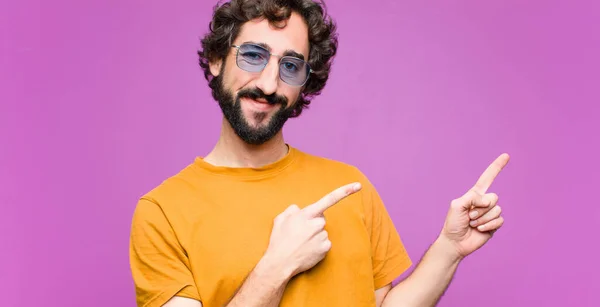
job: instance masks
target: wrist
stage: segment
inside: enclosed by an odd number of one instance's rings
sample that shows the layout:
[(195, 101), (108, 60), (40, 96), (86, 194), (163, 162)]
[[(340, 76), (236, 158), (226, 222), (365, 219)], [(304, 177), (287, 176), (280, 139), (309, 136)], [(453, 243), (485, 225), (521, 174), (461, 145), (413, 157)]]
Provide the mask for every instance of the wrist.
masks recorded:
[(440, 256), (453, 263), (457, 263), (461, 262), (464, 257), (460, 252), (458, 247), (453, 241), (442, 234), (435, 240), (434, 244), (435, 248)]
[(255, 273), (273, 282), (273, 284), (282, 285), (286, 284), (293, 276), (293, 268), (289, 267), (286, 263), (282, 263), (276, 260), (276, 258), (266, 253), (259, 261), (255, 268)]

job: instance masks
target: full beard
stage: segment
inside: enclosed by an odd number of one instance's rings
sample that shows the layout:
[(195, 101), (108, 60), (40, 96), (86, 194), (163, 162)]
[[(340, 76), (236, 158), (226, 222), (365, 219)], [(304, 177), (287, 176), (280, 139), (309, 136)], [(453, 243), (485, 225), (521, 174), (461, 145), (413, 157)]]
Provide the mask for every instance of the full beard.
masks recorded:
[[(238, 136), (245, 142), (252, 145), (261, 145), (273, 138), (283, 127), (285, 123), (293, 113), (293, 108), (287, 108), (288, 102), (286, 97), (274, 94), (270, 95), (265, 95), (259, 88), (246, 89), (240, 90), (234, 99), (233, 94), (224, 87), (221, 73), (217, 78), (216, 86), (213, 91), (213, 96), (218, 102), (224, 116)], [(256, 127), (252, 127), (244, 117), (243, 111), (241, 105), (240, 98), (247, 98), (254, 99), (263, 98), (270, 104), (282, 105), (271, 117), (266, 124)], [(269, 114), (265, 112), (256, 112), (252, 115), (257, 122), (262, 122)]]

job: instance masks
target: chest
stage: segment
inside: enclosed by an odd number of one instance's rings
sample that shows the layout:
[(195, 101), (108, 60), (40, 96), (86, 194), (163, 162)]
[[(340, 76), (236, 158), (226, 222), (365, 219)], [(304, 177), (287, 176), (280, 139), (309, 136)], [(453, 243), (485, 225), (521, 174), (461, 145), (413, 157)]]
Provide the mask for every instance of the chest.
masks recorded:
[[(312, 193), (267, 193), (259, 191), (252, 191), (242, 193), (204, 197), (196, 206), (195, 219), (190, 219), (189, 234), (185, 243), (193, 273), (201, 296), (206, 300), (204, 306), (211, 306), (209, 302), (223, 303), (232, 296), (264, 254), (269, 243), (274, 218), (292, 204), (296, 204), (302, 208), (321, 197), (319, 191)], [(296, 276), (287, 286), (281, 306), (300, 306), (310, 303), (306, 300), (317, 299), (322, 295), (331, 298), (330, 290), (348, 296), (357, 289), (357, 283), (364, 283), (367, 287), (372, 280), (370, 236), (365, 226), (362, 205), (359, 197), (350, 197), (325, 212), (326, 230), (332, 243), (332, 248), (323, 260), (312, 269)], [(313, 293), (309, 298), (305, 293)]]

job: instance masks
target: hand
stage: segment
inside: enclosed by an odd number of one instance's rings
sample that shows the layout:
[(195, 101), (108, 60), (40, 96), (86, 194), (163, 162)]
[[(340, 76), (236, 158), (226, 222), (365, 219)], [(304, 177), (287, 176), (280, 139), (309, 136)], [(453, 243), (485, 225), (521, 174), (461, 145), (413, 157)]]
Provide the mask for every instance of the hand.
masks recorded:
[(270, 261), (279, 264), (277, 267), (289, 270), (290, 278), (295, 275), (311, 268), (323, 259), (331, 247), (331, 243), (328, 238), (328, 234), (324, 229), (326, 222), (323, 214), (325, 210), (331, 207), (348, 196), (362, 189), (358, 182), (340, 187), (327, 195), (315, 203), (301, 209), (296, 205), (292, 205), (274, 219), (274, 225), (271, 233), (270, 240), (265, 256)]
[(508, 154), (502, 154), (490, 165), (480, 177), (474, 187), (461, 197), (452, 201), (441, 236), (451, 242), (456, 249), (458, 258), (463, 258), (477, 250), (482, 246), (492, 237), (493, 233), (501, 227), (504, 221), (501, 215), (501, 208), (497, 204), (498, 200), (498, 196), (493, 193), (486, 194), (488, 189), (491, 185), (496, 177), (507, 164), (509, 160)]

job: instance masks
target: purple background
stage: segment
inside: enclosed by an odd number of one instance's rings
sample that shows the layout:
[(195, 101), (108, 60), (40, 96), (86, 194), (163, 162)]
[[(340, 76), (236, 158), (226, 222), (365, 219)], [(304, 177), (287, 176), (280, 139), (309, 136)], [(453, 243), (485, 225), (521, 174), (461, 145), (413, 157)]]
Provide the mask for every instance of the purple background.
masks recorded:
[[(413, 259), (417, 261), (441, 229), (450, 200), (465, 192), (498, 154), (509, 152), (513, 158), (490, 191), (498, 193), (507, 223), (489, 244), (463, 262), (440, 306), (598, 306), (591, 296), (600, 292), (597, 228), (600, 218), (598, 199), (599, 166), (600, 1), (353, 1), (329, 0), (329, 11), (339, 23), (340, 48), (328, 87), (307, 112), (286, 126), (286, 141), (304, 150), (359, 166), (377, 186)], [(135, 306), (128, 260), (128, 235), (131, 215), (138, 197), (210, 149), (218, 137), (220, 114), (197, 64), (198, 39), (207, 29), (214, 1), (42, 1), (20, 0), (0, 3), (0, 208), (0, 301), (2, 306)]]

